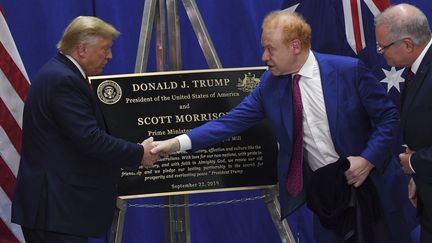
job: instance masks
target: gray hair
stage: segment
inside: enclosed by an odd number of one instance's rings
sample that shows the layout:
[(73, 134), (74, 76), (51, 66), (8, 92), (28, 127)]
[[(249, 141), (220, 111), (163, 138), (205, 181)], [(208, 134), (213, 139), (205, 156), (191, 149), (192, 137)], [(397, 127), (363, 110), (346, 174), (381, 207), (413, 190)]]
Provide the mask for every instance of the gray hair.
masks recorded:
[(431, 37), (431, 32), (427, 17), (425, 15), (421, 10), (416, 7), (412, 5), (403, 3), (397, 5), (391, 6), (375, 17), (374, 23), (376, 27), (383, 25), (386, 25), (389, 29), (389, 39), (394, 41), (401, 38), (410, 37), (416, 45), (423, 44), (427, 44)]
[(58, 43), (57, 47), (62, 53), (67, 55), (71, 54), (80, 43), (88, 44), (90, 45), (95, 43), (98, 37), (110, 38), (115, 39), (120, 35), (120, 32), (111, 25), (96, 17), (90, 16), (79, 16), (74, 19), (67, 27), (64, 32), (62, 37)]

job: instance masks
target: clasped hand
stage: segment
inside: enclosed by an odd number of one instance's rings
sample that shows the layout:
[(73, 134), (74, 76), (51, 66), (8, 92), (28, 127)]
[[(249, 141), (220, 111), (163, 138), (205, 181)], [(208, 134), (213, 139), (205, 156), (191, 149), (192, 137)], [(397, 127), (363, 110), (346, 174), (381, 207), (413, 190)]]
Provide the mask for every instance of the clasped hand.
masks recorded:
[(141, 163), (143, 167), (147, 169), (153, 167), (154, 163), (156, 163), (160, 158), (161, 157), (157, 154), (155, 154), (151, 153), (151, 151), (154, 147), (153, 137), (150, 137), (146, 139), (140, 144), (144, 147), (144, 152), (143, 157)]
[(170, 154), (174, 153), (180, 149), (180, 145), (178, 139), (174, 138), (161, 141), (153, 141), (153, 137), (149, 137), (149, 138), (145, 140), (141, 143), (144, 148), (144, 153), (143, 158), (141, 163), (143, 167), (147, 169), (153, 167), (154, 163), (155, 163), (161, 158), (166, 157)]
[(407, 147), (405, 152), (400, 154), (399, 155), (400, 163), (402, 166), (403, 171), (407, 174), (412, 174), (415, 172), (411, 169), (410, 162), (410, 158), (413, 153), (415, 153), (416, 152)]
[(169, 139), (161, 141), (157, 141), (153, 142), (153, 146), (155, 146), (151, 149), (151, 153), (155, 155), (157, 155), (161, 157), (166, 157), (171, 154), (180, 150), (180, 144), (178, 139), (176, 138), (173, 138)]

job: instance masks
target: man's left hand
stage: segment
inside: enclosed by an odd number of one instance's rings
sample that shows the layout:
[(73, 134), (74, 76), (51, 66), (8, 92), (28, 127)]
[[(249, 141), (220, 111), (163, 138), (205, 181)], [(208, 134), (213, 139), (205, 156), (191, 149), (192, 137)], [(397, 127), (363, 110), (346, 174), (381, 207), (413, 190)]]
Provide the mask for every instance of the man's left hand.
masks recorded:
[(405, 153), (403, 153), (399, 154), (400, 164), (402, 165), (403, 171), (407, 174), (412, 174), (415, 172), (411, 169), (410, 162), (410, 158), (413, 153), (415, 153), (416, 152), (408, 148), (407, 147)]

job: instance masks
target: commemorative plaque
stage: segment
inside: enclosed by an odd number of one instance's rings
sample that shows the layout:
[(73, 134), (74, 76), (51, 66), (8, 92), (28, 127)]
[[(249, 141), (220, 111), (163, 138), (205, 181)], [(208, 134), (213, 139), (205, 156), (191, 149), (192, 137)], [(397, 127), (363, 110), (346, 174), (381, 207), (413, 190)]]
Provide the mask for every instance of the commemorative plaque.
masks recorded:
[[(222, 69), (147, 73), (90, 77), (91, 84), (98, 99), (110, 133), (115, 136), (139, 143), (150, 136), (155, 140), (164, 140), (185, 133), (191, 129), (222, 116), (242, 101), (259, 82), (259, 78), (264, 71), (265, 67)], [(263, 122), (255, 125), (229, 139), (221, 141), (213, 146), (194, 152), (181, 152), (162, 159), (151, 169), (138, 169), (122, 168), (118, 194), (124, 198), (141, 197), (153, 195), (171, 195), (222, 190), (236, 190), (244, 188), (257, 188), (274, 185), (277, 181), (276, 166), (277, 143), (264, 119)]]

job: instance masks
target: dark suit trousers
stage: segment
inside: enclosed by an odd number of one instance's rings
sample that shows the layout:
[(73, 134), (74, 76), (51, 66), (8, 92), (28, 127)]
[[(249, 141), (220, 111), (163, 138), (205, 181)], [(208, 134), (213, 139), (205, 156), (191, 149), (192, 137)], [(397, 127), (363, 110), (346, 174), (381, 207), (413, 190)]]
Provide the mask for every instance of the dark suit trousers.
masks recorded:
[(33, 229), (25, 228), (27, 227), (22, 227), (23, 233), (26, 243), (88, 243), (88, 238), (86, 237), (79, 236), (62, 233), (42, 230)]
[(431, 206), (432, 204), (432, 196), (429, 192), (430, 188), (426, 188), (429, 190), (424, 190), (422, 186), (420, 189), (421, 194), (418, 195), (418, 206), (420, 223), (421, 227), (420, 236), (420, 243), (431, 243), (432, 241), (432, 210)]

